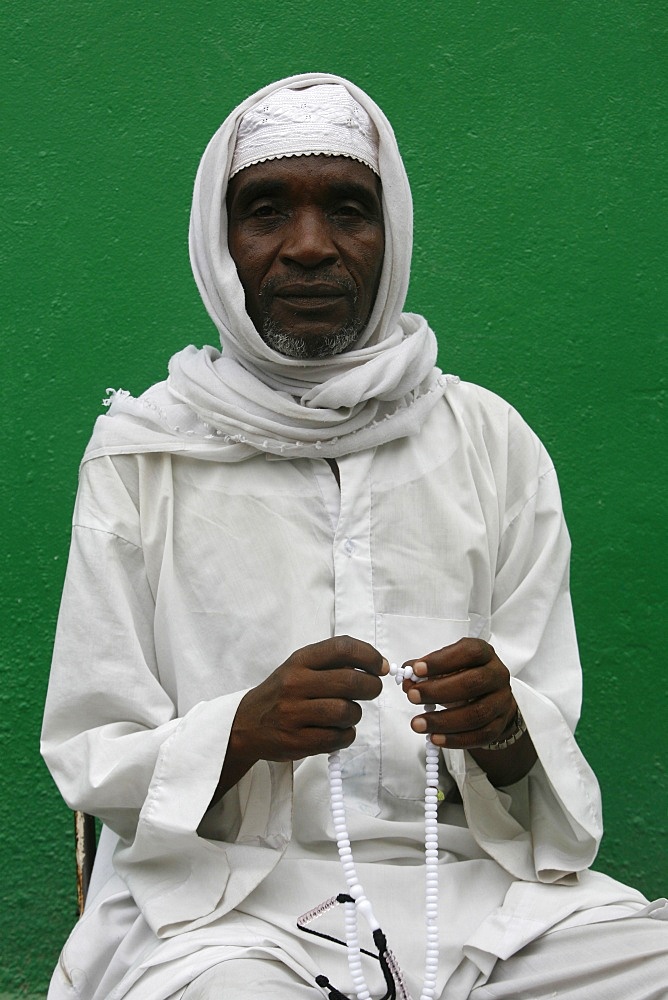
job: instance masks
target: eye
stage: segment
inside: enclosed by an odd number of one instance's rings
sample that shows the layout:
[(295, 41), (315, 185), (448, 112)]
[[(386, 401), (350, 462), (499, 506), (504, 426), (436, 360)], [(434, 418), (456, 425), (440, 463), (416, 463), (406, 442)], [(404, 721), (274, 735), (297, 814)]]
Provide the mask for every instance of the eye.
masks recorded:
[(269, 218), (279, 213), (274, 205), (266, 203), (253, 207), (248, 214), (258, 218)]
[(365, 213), (360, 205), (355, 203), (341, 203), (335, 210), (335, 214), (344, 216), (364, 218)]

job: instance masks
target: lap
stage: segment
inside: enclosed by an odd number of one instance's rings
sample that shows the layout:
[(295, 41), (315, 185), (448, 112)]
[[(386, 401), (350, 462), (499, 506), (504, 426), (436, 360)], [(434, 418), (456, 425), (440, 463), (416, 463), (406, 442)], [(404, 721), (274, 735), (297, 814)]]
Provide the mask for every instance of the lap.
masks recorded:
[(288, 966), (279, 961), (266, 958), (237, 958), (217, 965), (195, 979), (181, 995), (181, 1000), (246, 1000), (263, 997), (273, 1000), (316, 1000), (323, 995), (318, 988), (308, 984)]
[(548, 932), (507, 960), (497, 962), (487, 984), (472, 991), (469, 1000), (546, 1000), (555, 996), (562, 1000), (665, 1000), (668, 995), (668, 922), (647, 917), (630, 917)]
[[(508, 959), (497, 963), (487, 984), (472, 991), (469, 1000), (546, 1000), (557, 997), (561, 1000), (664, 1000), (668, 995), (668, 922), (644, 917), (632, 917), (554, 931), (544, 935)], [(179, 996), (181, 1000), (243, 1000), (265, 997), (269, 1000), (316, 1000), (324, 994), (280, 960), (253, 957), (237, 958), (220, 963), (196, 978)], [(440, 1000), (447, 1000), (448, 988)]]

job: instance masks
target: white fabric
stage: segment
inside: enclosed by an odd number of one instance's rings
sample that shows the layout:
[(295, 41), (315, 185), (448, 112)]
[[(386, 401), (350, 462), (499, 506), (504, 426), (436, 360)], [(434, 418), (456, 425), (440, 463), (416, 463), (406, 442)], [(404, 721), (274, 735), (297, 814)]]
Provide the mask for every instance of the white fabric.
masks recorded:
[(663, 920), (652, 920), (651, 915), (659, 915), (654, 908), (648, 916), (635, 915), (628, 918), (551, 931), (505, 962), (496, 965), (489, 983), (473, 990), (469, 1000), (535, 1000), (553, 998), (560, 1000), (665, 1000), (668, 996), (668, 927)]
[(244, 958), (234, 961), (226, 961), (210, 969), (182, 991), (170, 1000), (237, 1000), (246, 1000), (265, 997), (274, 1000), (313, 1000), (319, 996), (319, 991), (311, 985), (307, 983), (289, 967), (276, 960), (268, 961), (264, 958)]
[(342, 85), (327, 84), (296, 90), (285, 88), (275, 91), (244, 114), (239, 125), (229, 177), (251, 165), (276, 158), (307, 155), (345, 156), (358, 160), (378, 174), (378, 141), (376, 129), (367, 113)]
[[(636, 914), (630, 917), (549, 932), (506, 961), (497, 963), (488, 984), (473, 990), (469, 1000), (535, 1000), (551, 998), (562, 1000), (665, 1000), (668, 995), (668, 925)], [(183, 991), (179, 991), (171, 1000), (260, 1000), (313, 1000), (319, 994), (290, 968), (279, 961), (256, 958), (238, 958), (217, 965), (199, 977)], [(459, 985), (451, 980), (440, 1000), (450, 1000), (455, 991), (462, 995)], [(460, 985), (474, 970), (463, 964), (457, 975)]]
[[(113, 876), (99, 889), (63, 950), (49, 998), (156, 1000), (167, 997), (231, 954), (278, 956), (308, 982), (321, 970), (343, 989), (348, 984), (345, 956), (335, 945), (318, 945), (295, 930), (296, 917), (344, 887), (332, 835), (324, 757), (290, 765), (260, 763), (208, 814), (238, 701), (294, 649), (333, 634), (347, 633), (372, 642), (387, 658), (401, 662), (470, 634), (489, 639), (511, 671), (513, 689), (540, 757), (528, 777), (508, 790), (495, 790), (468, 753), (444, 751), (442, 785), (447, 794), (457, 784), (464, 803), (441, 808), (441, 921), (440, 990), (465, 960), (484, 983), (498, 957), (506, 958), (551, 928), (641, 910), (646, 903), (637, 892), (587, 870), (602, 833), (598, 787), (572, 736), (580, 705), (580, 674), (567, 585), (569, 547), (553, 467), (537, 439), (509, 406), (480, 388), (452, 381), (418, 434), (340, 459), (341, 506), (335, 525), (314, 472), (318, 459), (278, 460), (262, 453), (237, 464), (201, 460), (218, 442), (199, 440), (191, 453), (100, 456), (83, 465), (43, 734), (43, 753), (69, 805), (99, 815), (119, 838)], [(415, 710), (389, 679), (379, 699), (365, 704), (356, 742), (343, 756), (349, 823), (362, 881), (414, 992), (418, 994), (422, 960), (422, 740), (408, 727)], [(332, 931), (341, 934), (341, 920), (334, 914)]]
[[(408, 286), (412, 245), (412, 203), (409, 185), (390, 124), (372, 100), (350, 82), (325, 74), (306, 74), (277, 82), (242, 103), (221, 126), (204, 153), (196, 178), (190, 226), (191, 265), (204, 303), (219, 332), (223, 350), (188, 348), (171, 358), (168, 383), (157, 387), (136, 401), (126, 393), (115, 396), (109, 412), (119, 420), (99, 419), (90, 453), (130, 450), (177, 450), (191, 447), (191, 438), (218, 437), (217, 461), (238, 461), (261, 451), (298, 457), (339, 456), (362, 450), (416, 432), (445, 389), (436, 364), (437, 342), (423, 317), (402, 312)], [(305, 360), (283, 357), (263, 342), (246, 312), (244, 293), (227, 246), (225, 191), (239, 122), (245, 113), (277, 90), (333, 83), (342, 85), (368, 113), (378, 133), (385, 233), (385, 254), (377, 297), (368, 324), (354, 348), (327, 359)]]

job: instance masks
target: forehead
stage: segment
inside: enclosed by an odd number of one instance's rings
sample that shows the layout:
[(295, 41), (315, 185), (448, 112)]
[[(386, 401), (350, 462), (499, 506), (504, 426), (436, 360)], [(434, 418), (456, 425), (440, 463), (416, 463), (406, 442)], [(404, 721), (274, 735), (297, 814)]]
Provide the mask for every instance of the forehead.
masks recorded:
[(319, 155), (286, 157), (252, 165), (242, 170), (230, 180), (227, 193), (228, 203), (238, 200), (260, 196), (265, 193), (303, 193), (308, 191), (326, 194), (362, 194), (380, 201), (381, 193), (380, 181), (376, 174), (365, 164), (347, 157)]

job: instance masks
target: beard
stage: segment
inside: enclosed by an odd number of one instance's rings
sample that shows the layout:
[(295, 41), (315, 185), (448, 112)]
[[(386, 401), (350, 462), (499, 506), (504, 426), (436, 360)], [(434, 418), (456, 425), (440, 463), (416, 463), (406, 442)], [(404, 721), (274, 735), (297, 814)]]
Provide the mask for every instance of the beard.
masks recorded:
[(265, 315), (260, 332), (263, 341), (274, 350), (286, 357), (305, 360), (323, 359), (342, 353), (357, 342), (365, 324), (361, 318), (355, 318), (330, 333), (317, 336), (299, 336), (292, 333), (277, 321)]
[[(261, 289), (260, 298), (262, 305), (261, 323), (258, 332), (265, 343), (271, 348), (286, 357), (303, 360), (323, 359), (342, 353), (356, 343), (366, 324), (366, 320), (361, 317), (353, 315), (350, 319), (328, 333), (310, 336), (297, 335), (288, 327), (271, 316), (271, 306), (273, 298), (277, 291), (294, 280), (303, 280), (303, 272), (299, 271), (282, 276), (280, 282), (276, 279), (268, 279)], [(339, 286), (350, 299), (354, 311), (358, 296), (357, 288), (351, 279), (337, 276), (328, 271), (322, 271), (312, 274), (313, 280), (325, 281)]]

